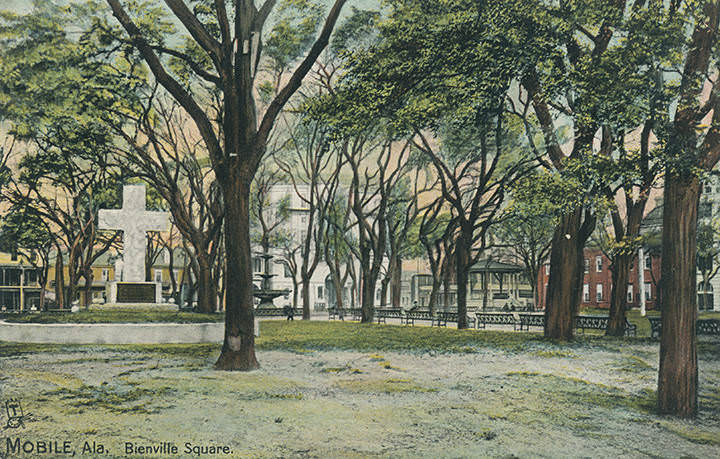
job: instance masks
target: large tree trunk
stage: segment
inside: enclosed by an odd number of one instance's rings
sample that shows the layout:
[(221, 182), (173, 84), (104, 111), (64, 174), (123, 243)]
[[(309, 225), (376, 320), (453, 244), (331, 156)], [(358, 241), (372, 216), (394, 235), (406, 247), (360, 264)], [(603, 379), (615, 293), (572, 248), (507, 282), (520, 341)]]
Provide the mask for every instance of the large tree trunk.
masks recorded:
[(303, 311), (303, 317), (302, 315), (303, 320), (310, 320), (310, 312), (311, 314), (310, 305), (310, 278), (303, 277), (301, 280), (302, 284), (301, 284)]
[(66, 303), (71, 306), (76, 299), (78, 284), (78, 276), (76, 271), (69, 265), (68, 274), (68, 284), (66, 298)]
[(299, 285), (296, 279), (296, 277), (294, 273), (292, 278), (293, 288), (293, 293), (292, 304), (293, 308), (297, 308), (298, 304), (298, 287)]
[(627, 293), (629, 278), (630, 266), (634, 256), (627, 254), (617, 254), (613, 263), (612, 276), (612, 286), (609, 317), (608, 326), (606, 331), (606, 335), (611, 336), (624, 336), (625, 328)]
[(205, 313), (214, 313), (217, 308), (217, 285), (214, 278), (211, 263), (205, 256), (198, 256), (198, 287), (197, 291), (198, 295), (198, 311)]
[(215, 365), (215, 369), (244, 371), (256, 369), (259, 365), (256, 358), (254, 344), (254, 317), (252, 287), (252, 268), (250, 243), (249, 206), (250, 198), (249, 179), (242, 177), (231, 177), (224, 188), (226, 212), (225, 219), (225, 238), (227, 261), (227, 298), (225, 324), (225, 337), (220, 356)]
[(392, 274), (391, 283), (391, 303), (392, 307), (396, 309), (400, 307), (401, 303), (402, 287), (402, 260), (400, 256), (396, 256), (395, 269)]
[(336, 308), (337, 311), (341, 311), (343, 308), (343, 291), (344, 287), (339, 280), (337, 280), (333, 275), (333, 283), (335, 292)]
[(441, 284), (441, 280), (440, 276), (434, 273), (433, 276), (432, 285), (430, 294), (428, 307), (431, 314), (434, 314), (436, 309), (438, 297), (439, 297)]
[(174, 252), (172, 248), (168, 245), (167, 249), (169, 253), (169, 262), (168, 267), (171, 284), (171, 296), (175, 301), (175, 302), (179, 304), (177, 300), (178, 288), (177, 284), (178, 280), (175, 278), (174, 267)]
[(84, 306), (86, 309), (89, 308), (92, 303), (92, 284), (94, 276), (93, 275), (92, 268), (88, 267), (84, 272), (85, 285), (83, 290)]
[(658, 409), (660, 413), (677, 415), (683, 417), (694, 417), (697, 413), (698, 369), (696, 333), (696, 244), (697, 210), (699, 200), (700, 186), (698, 178), (667, 174), (665, 181), (662, 248), (662, 270), (663, 290), (662, 327), (658, 384)]
[(360, 291), (361, 323), (372, 323), (374, 316), (375, 279), (372, 278), (369, 242), (363, 241), (361, 235), (360, 248)]
[(368, 269), (362, 269), (361, 276), (361, 306), (362, 310), (361, 315), (361, 323), (372, 323), (374, 316), (374, 301), (376, 280), (373, 277), (368, 266)]
[(65, 295), (64, 268), (64, 264), (61, 250), (60, 250), (58, 246), (58, 251), (56, 259), (55, 270), (55, 291), (56, 301), (59, 308), (64, 309), (68, 306)]
[(387, 299), (388, 287), (390, 283), (391, 278), (390, 277), (390, 273), (389, 273), (382, 279), (381, 283), (380, 298), (380, 307), (384, 308), (387, 304)]
[(470, 253), (470, 247), (465, 236), (461, 233), (456, 242), (456, 248), (455, 252), (456, 258), (456, 272), (457, 294), (457, 308), (458, 318), (457, 325), (458, 329), (468, 329), (467, 318), (467, 296), (468, 272)]
[(550, 270), (545, 318), (544, 337), (553, 339), (568, 340), (573, 339), (573, 330), (574, 320), (580, 300), (583, 271), (583, 250), (585, 242), (580, 233), (582, 214), (583, 208), (578, 208), (572, 212), (562, 216), (555, 230), (553, 238), (550, 262)]
[(447, 311), (450, 301), (450, 290), (451, 278), (450, 280), (451, 272), (451, 258), (448, 256), (444, 267), (442, 276), (443, 290), (443, 296), (442, 294), (443, 302), (442, 307), (444, 311)]
[(537, 310), (539, 305), (539, 299), (540, 301), (539, 295), (537, 283), (538, 283), (538, 269), (536, 269), (527, 276), (530, 280), (531, 287), (532, 291), (534, 304), (532, 309)]

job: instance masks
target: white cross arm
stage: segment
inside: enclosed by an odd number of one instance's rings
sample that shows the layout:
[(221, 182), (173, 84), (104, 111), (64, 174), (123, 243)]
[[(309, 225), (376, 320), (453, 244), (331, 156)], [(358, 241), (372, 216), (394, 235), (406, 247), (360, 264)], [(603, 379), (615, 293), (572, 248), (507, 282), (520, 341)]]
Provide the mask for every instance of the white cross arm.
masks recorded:
[(125, 220), (128, 216), (121, 210), (114, 210), (99, 210), (98, 217), (99, 229), (104, 230), (120, 230), (124, 228), (127, 224)]
[(147, 211), (143, 213), (141, 222), (143, 227), (146, 231), (157, 231), (164, 232), (169, 230), (170, 213), (166, 212)]

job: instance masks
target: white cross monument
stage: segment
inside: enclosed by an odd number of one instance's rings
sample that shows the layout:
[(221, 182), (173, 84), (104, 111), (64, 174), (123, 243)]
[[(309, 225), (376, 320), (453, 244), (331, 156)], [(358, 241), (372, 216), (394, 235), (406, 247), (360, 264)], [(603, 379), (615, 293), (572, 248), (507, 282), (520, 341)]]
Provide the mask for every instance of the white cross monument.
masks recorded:
[(146, 192), (145, 185), (125, 185), (123, 189), (123, 208), (110, 210), (104, 209), (99, 211), (99, 229), (110, 230), (123, 230), (123, 283), (145, 283), (145, 267), (146, 235), (147, 231), (167, 231), (169, 224), (169, 214), (165, 212), (146, 211)]

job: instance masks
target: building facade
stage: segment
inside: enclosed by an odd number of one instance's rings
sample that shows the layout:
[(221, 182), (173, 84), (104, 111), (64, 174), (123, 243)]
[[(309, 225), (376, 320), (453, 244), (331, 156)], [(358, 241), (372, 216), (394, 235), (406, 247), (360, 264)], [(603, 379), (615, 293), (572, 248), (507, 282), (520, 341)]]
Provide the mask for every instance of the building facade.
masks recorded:
[(41, 308), (40, 299), (41, 286), (38, 281), (38, 273), (40, 268), (27, 263), (20, 258), (6, 253), (0, 253), (0, 311), (10, 311), (37, 310)]
[[(612, 284), (612, 274), (608, 257), (600, 249), (586, 248), (584, 252), (584, 271), (581, 302), (580, 307), (609, 309)], [(630, 271), (630, 280), (627, 293), (627, 306), (631, 308), (639, 308), (641, 304), (641, 297), (645, 298), (645, 307), (649, 310), (657, 308), (660, 294), (660, 257), (653, 255), (644, 254), (643, 267), (643, 272), (641, 277), (637, 256), (633, 261)], [(544, 265), (538, 277), (538, 295), (540, 307), (545, 308), (547, 296), (547, 289), (550, 267), (549, 263)]]

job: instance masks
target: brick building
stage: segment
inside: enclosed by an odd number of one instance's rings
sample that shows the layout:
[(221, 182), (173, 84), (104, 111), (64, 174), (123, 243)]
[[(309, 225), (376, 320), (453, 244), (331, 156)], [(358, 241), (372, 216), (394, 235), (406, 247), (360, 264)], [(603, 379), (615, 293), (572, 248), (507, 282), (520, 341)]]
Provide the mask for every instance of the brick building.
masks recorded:
[[(605, 308), (609, 309), (612, 284), (612, 274), (610, 268), (610, 261), (600, 249), (586, 248), (584, 252), (584, 274), (581, 303), (581, 307)], [(660, 273), (660, 257), (646, 254), (644, 270), (644, 290), (646, 309), (655, 309), (658, 300)], [(632, 308), (639, 308), (641, 291), (637, 257), (631, 267), (627, 296), (627, 305)], [(550, 265), (546, 264), (541, 270), (538, 277), (538, 295), (540, 309), (545, 307)]]

